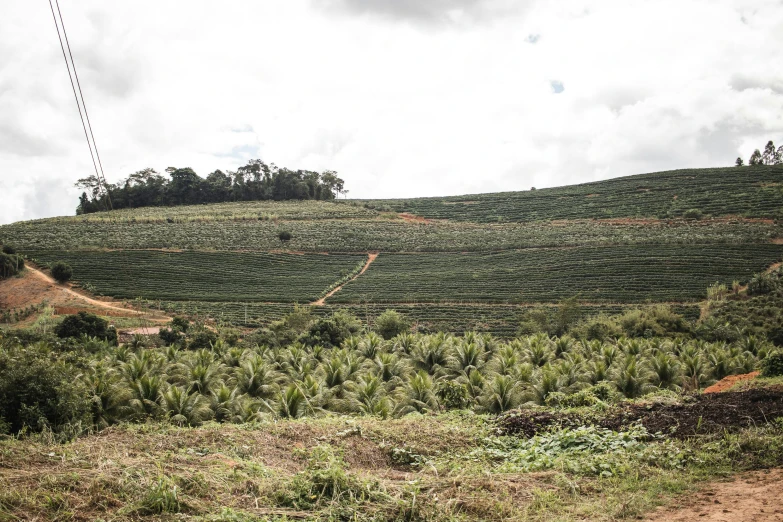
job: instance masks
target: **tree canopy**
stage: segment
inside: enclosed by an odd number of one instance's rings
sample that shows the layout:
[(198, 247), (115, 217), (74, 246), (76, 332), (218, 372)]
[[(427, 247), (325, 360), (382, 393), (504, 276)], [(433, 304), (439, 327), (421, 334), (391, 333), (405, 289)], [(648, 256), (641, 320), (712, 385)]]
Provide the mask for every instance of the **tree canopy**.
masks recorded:
[(114, 209), (153, 206), (172, 206), (237, 201), (280, 200), (332, 200), (345, 193), (344, 182), (334, 171), (319, 172), (303, 170), (292, 170), (267, 164), (260, 160), (252, 160), (234, 172), (217, 170), (202, 179), (192, 168), (166, 168), (169, 179), (150, 168), (136, 172), (116, 184), (108, 184), (108, 196), (99, 179), (95, 176), (79, 179), (75, 186), (83, 190), (76, 213), (84, 214), (107, 210), (109, 198)]

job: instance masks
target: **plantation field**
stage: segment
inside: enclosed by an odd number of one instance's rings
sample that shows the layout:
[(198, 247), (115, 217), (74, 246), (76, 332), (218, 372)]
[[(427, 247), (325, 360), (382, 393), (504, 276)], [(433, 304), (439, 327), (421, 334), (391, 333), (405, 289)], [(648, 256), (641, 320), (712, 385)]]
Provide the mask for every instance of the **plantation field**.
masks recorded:
[(63, 260), (73, 267), (75, 276), (84, 287), (102, 295), (130, 299), (141, 297), (148, 299), (223, 301), (230, 300), (286, 302), (308, 302), (317, 299), (329, 289), (332, 284), (364, 264), (367, 256), (344, 254), (329, 255), (317, 254), (306, 255), (249, 253), (126, 251), (83, 252), (75, 251), (60, 252), (44, 251), (28, 251), (31, 257), (44, 264)]
[[(339, 310), (347, 311), (368, 324), (373, 324), (374, 319), (388, 309), (396, 310), (420, 332), (458, 332), (473, 331), (487, 333), (503, 338), (510, 338), (516, 335), (519, 323), (524, 314), (532, 309), (533, 305), (488, 304), (424, 303), (415, 304), (385, 303), (341, 303), (337, 304), (311, 307), (310, 311), (316, 316), (327, 317)], [(248, 327), (264, 327), (294, 311), (294, 305), (282, 303), (211, 302), (201, 301), (160, 301), (146, 301), (149, 308), (163, 311), (172, 314), (189, 316), (203, 320), (213, 320), (219, 323), (228, 323)], [(593, 305), (581, 305), (582, 317), (589, 318), (602, 314), (611, 315), (620, 314), (629, 309), (626, 305), (617, 304)], [(693, 322), (700, 317), (700, 308), (698, 304), (678, 304), (671, 306), (672, 311)], [(544, 305), (554, 312), (557, 307)]]
[(478, 254), (381, 254), (365, 275), (349, 283), (330, 299), (334, 303), (366, 301), (395, 303), (436, 302), (554, 302), (575, 296), (586, 302), (639, 303), (653, 301), (686, 301), (703, 299), (706, 287), (717, 281), (730, 285), (734, 279), (744, 283), (753, 274), (780, 260), (783, 255), (783, 245), (764, 244), (760, 245), (623, 246), (586, 248), (536, 249)]
[(707, 215), (740, 215), (752, 217), (780, 217), (783, 206), (783, 166), (740, 168), (691, 169), (645, 174), (571, 186), (537, 190), (447, 197), (356, 201), (372, 208), (412, 213), (428, 218), (478, 222), (521, 222), (595, 218), (643, 217), (671, 218), (681, 216), (690, 209), (698, 209)]
[(124, 224), (143, 223), (177, 223), (218, 221), (289, 220), (336, 219), (369, 218), (377, 216), (379, 212), (359, 206), (348, 206), (326, 201), (309, 200), (307, 201), (249, 201), (211, 204), (205, 205), (187, 205), (175, 207), (146, 207), (88, 214), (80, 216), (61, 217), (45, 221), (92, 223), (120, 223)]
[[(733, 219), (648, 221), (588, 221), (549, 223), (478, 224), (455, 222), (416, 223), (399, 220), (332, 219), (328, 220), (300, 220), (276, 223), (271, 221), (217, 221), (170, 223), (128, 223), (120, 221), (84, 221), (79, 218), (58, 219), (23, 222), (0, 227), (0, 240), (11, 242), (20, 250), (132, 249), (242, 250), (265, 251), (283, 249), (312, 252), (441, 252), (488, 251), (534, 247), (647, 244), (766, 243), (783, 237), (783, 226), (770, 222)], [(289, 231), (294, 237), (284, 245), (278, 239), (279, 230)]]

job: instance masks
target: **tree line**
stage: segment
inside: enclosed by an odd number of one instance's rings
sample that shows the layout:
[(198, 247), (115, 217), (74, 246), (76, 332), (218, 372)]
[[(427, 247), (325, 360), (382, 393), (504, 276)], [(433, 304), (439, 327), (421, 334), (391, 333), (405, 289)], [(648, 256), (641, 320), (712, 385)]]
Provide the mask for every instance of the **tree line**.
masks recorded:
[[(776, 149), (772, 140), (770, 140), (765, 147), (763, 154), (759, 149), (755, 149), (748, 161), (748, 166), (776, 165), (783, 164), (783, 145)], [(746, 165), (741, 157), (736, 158), (735, 165), (739, 167)]]
[(252, 160), (235, 171), (214, 171), (205, 178), (200, 177), (192, 168), (166, 168), (169, 179), (150, 168), (136, 172), (117, 183), (104, 186), (96, 176), (79, 179), (75, 186), (83, 190), (76, 212), (79, 215), (114, 209), (154, 206), (169, 206), (242, 201), (275, 200), (332, 200), (347, 192), (344, 187), (344, 181), (333, 171), (327, 170), (321, 173), (307, 170), (292, 170), (265, 163), (260, 160)]

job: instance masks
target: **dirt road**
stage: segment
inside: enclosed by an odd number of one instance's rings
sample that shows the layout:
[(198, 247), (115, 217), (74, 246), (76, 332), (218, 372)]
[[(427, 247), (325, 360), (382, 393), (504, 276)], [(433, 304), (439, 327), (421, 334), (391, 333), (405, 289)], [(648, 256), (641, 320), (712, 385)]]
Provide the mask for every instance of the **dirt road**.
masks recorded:
[(689, 521), (712, 522), (783, 522), (783, 469), (775, 469), (742, 474), (730, 481), (709, 484), (696, 493), (684, 496), (677, 505), (657, 510), (647, 518), (647, 522), (682, 522)]
[(51, 277), (33, 267), (28, 265), (26, 268), (30, 273), (32, 275), (37, 278), (53, 285), (59, 290), (71, 296), (88, 303), (96, 307), (119, 311), (134, 315), (142, 315), (145, 313), (139, 311), (113, 305), (106, 302), (90, 298), (66, 286), (57, 284), (57, 282)]

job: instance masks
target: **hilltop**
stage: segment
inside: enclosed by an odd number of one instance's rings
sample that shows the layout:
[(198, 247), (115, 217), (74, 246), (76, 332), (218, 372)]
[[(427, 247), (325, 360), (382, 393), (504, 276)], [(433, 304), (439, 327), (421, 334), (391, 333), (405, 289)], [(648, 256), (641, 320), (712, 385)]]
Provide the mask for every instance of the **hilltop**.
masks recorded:
[[(16, 223), (0, 227), (0, 237), (42, 267), (59, 260), (71, 265), (80, 288), (96, 294), (126, 300), (144, 300), (150, 307), (258, 327), (290, 313), (294, 304), (314, 304), (315, 313), (326, 314), (342, 307), (368, 319), (391, 307), (418, 324), (422, 331), (476, 329), (511, 336), (523, 313), (532, 306), (550, 306), (574, 296), (588, 314), (621, 312), (628, 305), (667, 303), (690, 319), (698, 318), (707, 287), (714, 283), (744, 285), (751, 276), (783, 259), (783, 229), (779, 221), (783, 207), (783, 166), (766, 167), (684, 170), (624, 177), (611, 180), (550, 189), (437, 198), (284, 202), (267, 201), (130, 209)], [(290, 241), (279, 240), (281, 230), (291, 233)]]

